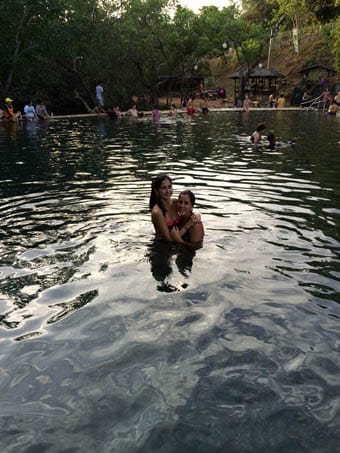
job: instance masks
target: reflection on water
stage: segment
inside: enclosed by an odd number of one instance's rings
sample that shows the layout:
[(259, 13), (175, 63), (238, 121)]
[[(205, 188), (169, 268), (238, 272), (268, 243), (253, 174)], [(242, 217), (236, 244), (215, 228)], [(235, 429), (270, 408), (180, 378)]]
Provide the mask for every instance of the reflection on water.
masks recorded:
[[(173, 244), (158, 240), (155, 240), (150, 244), (147, 256), (150, 261), (152, 275), (157, 282), (159, 282), (157, 289), (160, 291), (171, 292), (180, 289), (170, 283), (172, 275), (176, 273), (176, 269), (185, 280), (190, 273), (192, 268), (195, 251), (190, 248)], [(180, 286), (180, 288), (187, 288), (188, 284), (184, 281)]]
[[(340, 388), (339, 227), (339, 119), (313, 112), (259, 112), (244, 114), (235, 112), (162, 119), (156, 126), (149, 117), (138, 120), (60, 120), (28, 125), (0, 125), (0, 189), (1, 193), (0, 258), (0, 329), (1, 337), (0, 390), (2, 451), (75, 451), (164, 452), (317, 451), (338, 452)], [(184, 188), (194, 189), (205, 227), (204, 247), (196, 251), (155, 240), (148, 207), (151, 177), (162, 170), (173, 176), (175, 196)], [(279, 141), (286, 142), (297, 136), (297, 145), (269, 151), (265, 146), (252, 147), (248, 137), (259, 121), (265, 121), (269, 130), (274, 130)]]

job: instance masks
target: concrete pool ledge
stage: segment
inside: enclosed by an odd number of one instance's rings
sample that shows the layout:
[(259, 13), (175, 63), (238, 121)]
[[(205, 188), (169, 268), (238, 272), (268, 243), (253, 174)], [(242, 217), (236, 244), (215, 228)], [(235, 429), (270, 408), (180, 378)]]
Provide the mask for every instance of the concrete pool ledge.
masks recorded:
[[(309, 111), (322, 112), (322, 110), (297, 107), (288, 107), (279, 109), (275, 109), (267, 107), (260, 107), (256, 108), (252, 108), (247, 112), (243, 112), (246, 113), (261, 111), (284, 112), (291, 111), (299, 111), (304, 112)], [(103, 118), (108, 118), (107, 114), (103, 113), (102, 114), (90, 113), (84, 113), (82, 114), (60, 115), (55, 115), (50, 117), (51, 120), (59, 119), (74, 118), (96, 118), (94, 117)], [(209, 108), (209, 112), (242, 112), (244, 109), (236, 107), (234, 108), (220, 107), (222, 108)], [(178, 109), (176, 114), (187, 114), (186, 109)], [(152, 116), (152, 111), (142, 111), (144, 116)], [(165, 111), (161, 111), (161, 116), (169, 116), (167, 111), (163, 110)], [(122, 112), (122, 117), (132, 118), (126, 114), (126, 112)], [(203, 114), (198, 109), (194, 114)], [(140, 119), (139, 117), (135, 119)]]

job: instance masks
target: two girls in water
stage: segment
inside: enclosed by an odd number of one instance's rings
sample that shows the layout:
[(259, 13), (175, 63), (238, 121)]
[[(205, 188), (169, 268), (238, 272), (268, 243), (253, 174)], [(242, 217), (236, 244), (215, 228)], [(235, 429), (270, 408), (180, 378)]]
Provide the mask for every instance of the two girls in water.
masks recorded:
[(153, 178), (149, 203), (151, 215), (157, 238), (173, 241), (194, 247), (202, 242), (204, 234), (204, 229), (200, 216), (193, 213), (193, 209), (195, 202), (195, 196), (190, 190), (186, 190), (180, 193), (178, 199), (172, 197), (173, 194), (172, 181), (168, 175), (164, 174)]

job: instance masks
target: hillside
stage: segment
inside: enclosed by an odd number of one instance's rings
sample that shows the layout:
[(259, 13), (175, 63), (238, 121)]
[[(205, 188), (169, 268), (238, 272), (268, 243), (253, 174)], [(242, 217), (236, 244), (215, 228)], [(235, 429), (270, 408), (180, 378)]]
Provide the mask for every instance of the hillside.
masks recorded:
[[(270, 68), (283, 73), (286, 77), (284, 84), (284, 90), (288, 96), (292, 91), (297, 82), (301, 80), (300, 70), (305, 67), (318, 64), (332, 68), (334, 67), (334, 58), (330, 51), (329, 47), (322, 38), (322, 33), (319, 27), (313, 27), (300, 31), (299, 36), (299, 52), (294, 52), (291, 30), (281, 33), (273, 39), (270, 60)], [(240, 68), (230, 64), (226, 64), (220, 59), (211, 63), (211, 69), (216, 86), (221, 86), (225, 87), (228, 93), (232, 93), (234, 82), (228, 78), (228, 74), (236, 71)], [(317, 81), (320, 76), (328, 77), (324, 71), (310, 73), (310, 79)], [(260, 63), (265, 67), (267, 67), (268, 54)], [(335, 83), (335, 78), (333, 77), (330, 83)]]

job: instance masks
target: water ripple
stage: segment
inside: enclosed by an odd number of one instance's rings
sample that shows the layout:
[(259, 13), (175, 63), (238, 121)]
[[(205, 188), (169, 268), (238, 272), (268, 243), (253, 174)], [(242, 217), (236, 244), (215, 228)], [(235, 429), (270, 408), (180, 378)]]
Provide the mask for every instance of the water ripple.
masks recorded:
[[(1, 408), (2, 444), (22, 451), (81, 449), (136, 452), (163, 451), (268, 451), (292, 451), (337, 451), (339, 434), (339, 294), (339, 162), (335, 146), (323, 147), (324, 143), (337, 143), (337, 126), (314, 113), (306, 119), (307, 112), (254, 112), (248, 116), (236, 112), (165, 120), (157, 128), (149, 118), (134, 122), (125, 118), (114, 124), (107, 120), (63, 120), (28, 130), (20, 127), (15, 130), (0, 129), (0, 151), (3, 164), (0, 174), (1, 201), (0, 256)], [(203, 249), (194, 250), (154, 241), (148, 206), (151, 176), (165, 170), (173, 177), (175, 194), (184, 188), (193, 188), (206, 231)], [(252, 147), (248, 136), (260, 119), (277, 132), (283, 142), (297, 135), (297, 145), (270, 152), (264, 146)]]

